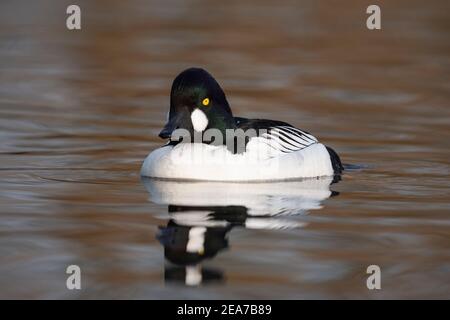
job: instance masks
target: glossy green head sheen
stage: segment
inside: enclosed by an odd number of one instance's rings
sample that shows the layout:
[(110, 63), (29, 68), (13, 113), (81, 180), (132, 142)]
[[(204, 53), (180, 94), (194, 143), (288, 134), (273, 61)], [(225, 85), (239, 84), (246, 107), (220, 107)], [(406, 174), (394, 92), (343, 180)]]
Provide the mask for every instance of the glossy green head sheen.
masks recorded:
[(200, 115), (202, 124), (201, 131), (212, 128), (221, 130), (225, 136), (225, 129), (231, 129), (235, 128), (235, 121), (224, 93), (222, 89), (215, 79), (206, 71), (200, 68), (189, 68), (178, 75), (175, 79), (172, 85), (170, 100), (170, 109), (168, 122), (160, 133), (160, 137), (165, 138), (169, 138), (174, 130), (180, 128), (188, 130), (193, 135), (194, 130), (199, 131), (198, 124), (192, 122), (196, 117)]

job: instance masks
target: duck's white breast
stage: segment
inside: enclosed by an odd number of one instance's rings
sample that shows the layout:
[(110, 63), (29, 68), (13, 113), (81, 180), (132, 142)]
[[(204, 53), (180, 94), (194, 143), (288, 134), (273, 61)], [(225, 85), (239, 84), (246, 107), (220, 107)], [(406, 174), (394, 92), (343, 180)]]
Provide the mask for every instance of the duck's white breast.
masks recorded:
[(246, 152), (239, 154), (233, 154), (224, 146), (215, 146), (199, 143), (181, 143), (175, 146), (165, 146), (157, 149), (149, 154), (142, 165), (141, 174), (143, 176), (158, 178), (219, 181), (256, 181), (279, 180), (325, 176), (333, 176), (333, 170), (328, 152), (325, 146), (319, 143), (313, 144), (303, 149), (291, 153), (274, 152), (268, 145), (264, 144), (262, 139), (255, 138), (248, 143)]

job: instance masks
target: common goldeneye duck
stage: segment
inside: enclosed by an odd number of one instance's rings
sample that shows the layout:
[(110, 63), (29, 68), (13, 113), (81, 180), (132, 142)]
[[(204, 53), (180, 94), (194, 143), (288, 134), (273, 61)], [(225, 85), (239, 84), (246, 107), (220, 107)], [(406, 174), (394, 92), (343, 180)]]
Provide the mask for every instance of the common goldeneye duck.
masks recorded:
[(234, 117), (223, 90), (214, 78), (206, 71), (200, 68), (189, 68), (178, 75), (171, 86), (170, 107), (167, 123), (159, 134), (162, 139), (169, 139), (167, 144), (151, 152), (144, 161), (141, 170), (141, 176), (167, 179), (225, 181), (261, 181), (282, 180), (340, 175), (343, 169), (339, 156), (335, 151), (319, 142), (314, 136), (287, 123), (275, 120), (253, 119)]

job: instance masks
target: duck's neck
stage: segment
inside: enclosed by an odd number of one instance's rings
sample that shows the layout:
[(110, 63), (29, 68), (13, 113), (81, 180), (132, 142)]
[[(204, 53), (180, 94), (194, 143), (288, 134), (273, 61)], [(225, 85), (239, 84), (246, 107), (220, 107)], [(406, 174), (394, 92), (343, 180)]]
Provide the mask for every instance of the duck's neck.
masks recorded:
[[(204, 143), (215, 145), (225, 145), (230, 152), (235, 153), (240, 153), (245, 151), (246, 141), (241, 141), (245, 144), (242, 146), (237, 146), (237, 140), (234, 134), (227, 133), (227, 130), (236, 130), (237, 126), (234, 117), (230, 116), (225, 118), (217, 117), (211, 121), (208, 127), (216, 129), (220, 131), (221, 135), (218, 139), (214, 139), (214, 141), (204, 141)], [(207, 140), (205, 134), (203, 138)]]
[(212, 119), (210, 119), (210, 124), (209, 122), (208, 128), (213, 128), (219, 130), (222, 134), (225, 139), (226, 135), (226, 130), (231, 129), (236, 129), (236, 123), (233, 117), (228, 115), (222, 115), (215, 117)]

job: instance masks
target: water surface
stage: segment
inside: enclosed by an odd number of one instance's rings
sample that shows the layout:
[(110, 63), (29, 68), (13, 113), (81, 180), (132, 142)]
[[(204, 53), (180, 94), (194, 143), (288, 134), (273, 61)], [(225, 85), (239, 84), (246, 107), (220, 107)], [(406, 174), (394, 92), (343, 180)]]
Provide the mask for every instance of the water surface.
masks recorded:
[[(1, 1), (0, 12), (0, 298), (154, 298), (287, 298), (450, 298), (450, 191), (449, 136), (450, 104), (448, 1), (378, 1), (382, 8), (382, 31), (368, 31), (365, 26), (367, 1), (347, 1), (337, 6), (324, 1), (169, 1), (131, 1), (77, 1), (82, 9), (82, 31), (67, 31), (64, 19), (68, 1)], [(165, 120), (171, 81), (180, 71), (193, 65), (207, 68), (224, 87), (235, 115), (283, 120), (308, 131), (335, 149), (349, 167), (339, 184), (321, 180), (270, 185), (170, 184), (139, 178), (139, 168), (147, 153), (164, 143), (157, 136)], [(74, 263), (82, 268), (82, 290), (67, 291), (65, 268)], [(372, 292), (366, 288), (366, 266), (378, 264), (382, 271), (382, 290)]]

